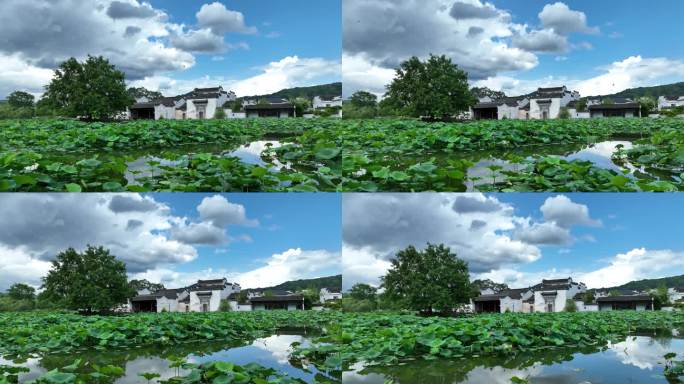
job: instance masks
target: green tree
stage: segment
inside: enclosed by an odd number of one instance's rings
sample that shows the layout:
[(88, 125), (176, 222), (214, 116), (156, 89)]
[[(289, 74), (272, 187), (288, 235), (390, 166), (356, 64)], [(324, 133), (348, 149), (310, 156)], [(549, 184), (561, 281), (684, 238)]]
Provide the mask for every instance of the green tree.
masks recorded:
[(309, 99), (301, 97), (297, 97), (297, 98), (290, 99), (290, 103), (292, 103), (295, 107), (295, 112), (297, 117), (302, 117), (304, 113), (311, 109), (311, 102)]
[(504, 283), (497, 283), (489, 279), (477, 279), (471, 282), (471, 286), (473, 294), (471, 295), (474, 297), (481, 295), (481, 292), (486, 289), (490, 289), (494, 291), (494, 292), (498, 292), (509, 289), (508, 285)]
[(374, 118), (377, 112), (375, 108), (367, 107), (363, 107), (359, 108), (355, 106), (349, 102), (344, 102), (342, 109), (342, 114), (344, 119), (370, 119)]
[(473, 96), (477, 98), (485, 97), (489, 97), (494, 100), (505, 98), (506, 94), (502, 91), (494, 91), (487, 87), (473, 87), (470, 91)]
[(582, 301), (586, 304), (595, 302), (595, 296), (593, 291), (587, 291), (582, 294)]
[(153, 100), (163, 98), (163, 94), (157, 91), (151, 91), (143, 87), (128, 87), (127, 92), (132, 99), (137, 99), (145, 97), (149, 100)]
[(34, 96), (26, 92), (20, 91), (15, 91), (10, 94), (7, 99), (7, 103), (11, 106), (15, 108), (34, 108)]
[(318, 291), (317, 291), (313, 289), (305, 289), (300, 292), (303, 295), (304, 299), (304, 305), (305, 309), (311, 309), (315, 303), (316, 305), (320, 304), (320, 297)]
[(562, 119), (566, 120), (571, 118), (569, 111), (567, 107), (562, 107), (559, 112), (558, 119)]
[(59, 253), (52, 262), (52, 268), (43, 279), (43, 287), (50, 299), (60, 303), (63, 307), (88, 313), (96, 311), (107, 311), (118, 305), (125, 303), (134, 293), (127, 280), (125, 263), (116, 259), (106, 248), (89, 246), (82, 254), (71, 248)]
[(232, 310), (231, 308), (228, 300), (221, 300), (220, 302), (219, 311), (222, 312), (229, 312)]
[(35, 301), (35, 289), (27, 284), (21, 283), (18, 283), (11, 285), (7, 292), (7, 293), (10, 298), (14, 300), (22, 300)]
[(618, 290), (612, 289), (614, 290), (609, 291), (609, 296), (612, 297), (620, 296), (620, 292)]
[(397, 70), (394, 80), (388, 85), (386, 97), (390, 98), (392, 102), (410, 115), (416, 117), (422, 116), (439, 117), (454, 115), (467, 110), (470, 106), (475, 104), (476, 100), (469, 90), (468, 85), (467, 73), (458, 68), (450, 59), (443, 55), (439, 56), (430, 55), (429, 59), (423, 62), (415, 56), (403, 62)]
[(154, 292), (165, 289), (164, 285), (160, 283), (153, 283), (145, 279), (136, 280), (138, 279), (134, 279), (129, 282), (130, 288), (136, 293), (141, 290), (146, 289), (150, 291), (150, 292)]
[(578, 309), (576, 304), (574, 300), (570, 299), (567, 299), (566, 302), (564, 310), (566, 312), (577, 312)]
[(359, 108), (366, 108), (364, 107), (372, 108), (376, 108), (377, 104), (377, 97), (376, 95), (366, 91), (357, 91), (351, 96), (349, 101), (354, 107)]
[(664, 285), (660, 285), (659, 287), (649, 293), (653, 300), (653, 305), (655, 310), (660, 310), (662, 307), (670, 305), (668, 293), (668, 288)]
[(135, 101), (126, 90), (124, 73), (118, 70), (103, 57), (95, 57), (89, 56), (85, 62), (81, 63), (72, 58), (61, 64), (55, 72), (53, 79), (46, 87), (46, 92), (44, 96), (55, 108), (60, 109), (64, 115), (74, 117), (81, 117), (88, 120), (99, 119), (108, 119), (121, 112)]
[(358, 283), (351, 287), (348, 293), (349, 296), (357, 300), (376, 300), (377, 288), (371, 286), (367, 284), (362, 283)]
[(605, 98), (603, 99), (602, 100), (602, 105), (613, 105), (614, 103), (614, 101), (610, 98)]
[(404, 300), (410, 309), (431, 313), (433, 308), (439, 311), (449, 311), (470, 300), (471, 290), (467, 263), (459, 258), (442, 244), (438, 245), (429, 244), (425, 250), (419, 251), (412, 245), (398, 252), (395, 258), (391, 259), (391, 266), (386, 275), (382, 277), (382, 284), (388, 295)]
[(577, 105), (576, 110), (579, 112), (586, 112), (587, 110), (588, 99), (586, 97), (582, 97), (584, 98), (580, 98), (577, 102)]
[(223, 108), (221, 107), (217, 107), (215, 112), (214, 115), (214, 119), (221, 120), (226, 119), (226, 114)]
[(230, 104), (230, 108), (232, 112), (237, 112), (242, 111), (243, 107), (242, 100), (240, 99), (236, 99)]
[(650, 113), (656, 111), (657, 102), (656, 101), (653, 97), (647, 96), (643, 96), (645, 97), (642, 97), (637, 100), (639, 104), (641, 109), (641, 113), (643, 117), (648, 117)]

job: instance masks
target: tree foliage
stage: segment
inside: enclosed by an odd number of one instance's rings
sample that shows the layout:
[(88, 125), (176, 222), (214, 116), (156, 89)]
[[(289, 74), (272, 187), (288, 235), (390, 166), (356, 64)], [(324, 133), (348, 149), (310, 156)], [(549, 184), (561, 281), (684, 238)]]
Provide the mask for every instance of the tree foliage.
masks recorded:
[(35, 300), (35, 289), (27, 284), (21, 283), (15, 283), (8, 289), (7, 293), (10, 298), (14, 300), (31, 300), (31, 301)]
[(353, 298), (359, 300), (375, 300), (377, 292), (377, 288), (376, 288), (364, 283), (358, 283), (350, 288), (348, 295)]
[(151, 282), (146, 279), (134, 279), (129, 282), (130, 289), (136, 292), (146, 289), (150, 291), (150, 292), (154, 292), (165, 289), (164, 285), (160, 283), (155, 283)]
[(358, 108), (368, 107), (371, 108), (375, 108), (377, 105), (377, 97), (376, 95), (366, 91), (357, 91), (350, 97), (349, 102), (354, 106)]
[(505, 98), (506, 94), (502, 91), (495, 91), (487, 87), (473, 87), (470, 91), (474, 97), (479, 98), (485, 97), (489, 97), (494, 100)]
[(9, 95), (7, 99), (7, 103), (11, 106), (15, 108), (32, 108), (34, 105), (34, 96), (26, 92), (20, 91), (14, 91)]
[(567, 107), (562, 107), (559, 112), (558, 119), (561, 119), (566, 120), (571, 118), (569, 111)]
[(636, 101), (639, 103), (641, 109), (641, 113), (643, 117), (648, 117), (649, 114), (653, 112), (657, 111), (657, 101), (653, 97), (647, 96), (645, 96), (640, 98)]
[(152, 91), (147, 89), (143, 87), (128, 87), (127, 92), (131, 98), (136, 99), (145, 97), (149, 100), (153, 100), (163, 98), (163, 94), (157, 91)]
[(221, 120), (226, 118), (226, 114), (223, 108), (221, 107), (217, 107), (214, 114), (214, 119), (216, 119)]
[(651, 291), (649, 295), (653, 298), (653, 305), (655, 310), (660, 310), (662, 307), (670, 305), (668, 293), (668, 289), (664, 284), (655, 289)]
[(576, 304), (574, 300), (570, 299), (567, 299), (566, 302), (564, 310), (566, 312), (577, 312), (578, 309)]
[(494, 292), (498, 292), (509, 289), (508, 285), (504, 283), (497, 283), (489, 279), (477, 279), (473, 281), (472, 280), (471, 285), (473, 293), (473, 297), (481, 295), (481, 292), (486, 289), (490, 289), (494, 291)]
[(119, 260), (106, 249), (102, 247), (94, 247), (89, 245), (82, 254), (71, 248), (59, 253), (52, 262), (52, 268), (43, 279), (43, 287), (50, 298), (68, 309), (77, 310), (89, 313), (96, 311), (107, 311), (118, 305), (125, 303), (134, 293), (127, 280), (125, 263)]
[(428, 244), (427, 248), (421, 252), (412, 245), (398, 252), (395, 258), (391, 260), (391, 266), (386, 275), (382, 277), (382, 285), (388, 295), (404, 300), (407, 306), (411, 309), (430, 313), (434, 309), (441, 311), (449, 311), (469, 301), (471, 293), (468, 266), (466, 262), (460, 259), (445, 246)]
[(448, 57), (431, 55), (425, 63), (415, 56), (401, 63), (400, 67), (396, 71), (395, 79), (387, 86), (386, 96), (394, 104), (410, 115), (416, 117), (422, 116), (439, 117), (455, 115), (466, 110), (476, 102), (468, 87), (467, 73), (458, 68)]
[(60, 110), (63, 115), (74, 117), (81, 117), (89, 120), (96, 119), (108, 119), (121, 112), (135, 101), (126, 90), (124, 73), (118, 70), (105, 58), (89, 56), (87, 60), (83, 63), (78, 62), (75, 58), (71, 58), (59, 66), (46, 90), (44, 97), (52, 106)]

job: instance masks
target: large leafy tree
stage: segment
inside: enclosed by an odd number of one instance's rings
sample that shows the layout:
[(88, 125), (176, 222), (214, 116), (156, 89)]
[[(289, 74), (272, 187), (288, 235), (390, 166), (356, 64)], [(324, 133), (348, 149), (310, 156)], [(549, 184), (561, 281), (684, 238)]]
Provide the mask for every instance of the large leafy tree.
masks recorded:
[(121, 112), (135, 101), (126, 90), (124, 73), (118, 70), (103, 57), (90, 57), (82, 64), (73, 57), (60, 65), (49, 85), (47, 85), (44, 97), (50, 104), (61, 111), (64, 115), (84, 118), (89, 120), (96, 119), (107, 119)]
[(358, 108), (369, 107), (374, 109), (377, 105), (377, 97), (376, 95), (366, 91), (356, 91), (350, 98), (349, 102), (354, 106)]
[(127, 298), (134, 294), (127, 280), (125, 264), (103, 247), (94, 247), (89, 245), (85, 251), (80, 253), (72, 248), (66, 250), (57, 255), (56, 259), (52, 261), (52, 268), (43, 279), (43, 287), (48, 297), (66, 308), (89, 313), (96, 311), (106, 311), (126, 302)]
[(382, 277), (382, 285), (386, 290), (386, 294), (403, 300), (410, 309), (431, 313), (433, 309), (444, 312), (449, 311), (469, 301), (472, 290), (470, 283), (467, 263), (459, 258), (447, 247), (443, 245), (428, 244), (427, 248), (421, 252), (412, 245), (398, 252), (395, 258), (391, 260), (391, 266), (386, 275)]
[(32, 108), (34, 105), (34, 96), (28, 93), (21, 91), (15, 91), (10, 94), (7, 99), (7, 103), (11, 106), (15, 108)]
[(8, 289), (7, 293), (10, 298), (14, 300), (26, 300), (31, 301), (35, 300), (35, 289), (27, 284), (21, 283), (15, 283)]
[(391, 100), (391, 104), (395, 105), (411, 115), (417, 117), (422, 116), (439, 117), (455, 115), (466, 110), (476, 102), (468, 87), (467, 73), (460, 69), (447, 57), (430, 55), (429, 59), (423, 63), (418, 57), (413, 57), (401, 63), (400, 67), (396, 71), (395, 79), (387, 86), (386, 97)]
[(377, 288), (371, 286), (367, 284), (361, 283), (356, 283), (349, 291), (349, 296), (357, 300), (376, 300)]

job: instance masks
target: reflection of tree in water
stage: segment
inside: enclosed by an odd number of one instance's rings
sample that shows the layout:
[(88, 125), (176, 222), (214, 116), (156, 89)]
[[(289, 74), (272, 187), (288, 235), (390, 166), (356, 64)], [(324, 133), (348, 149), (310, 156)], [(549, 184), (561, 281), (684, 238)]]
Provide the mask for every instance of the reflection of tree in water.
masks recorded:
[(498, 367), (510, 370), (525, 370), (538, 365), (549, 365), (571, 361), (575, 354), (590, 354), (606, 350), (606, 346), (588, 346), (576, 348), (552, 348), (526, 353), (522, 353), (512, 356), (487, 356), (471, 357), (453, 360), (440, 359), (434, 360), (411, 360), (395, 366), (383, 367), (369, 366), (358, 372), (362, 375), (379, 374), (398, 383), (422, 383), (449, 384), (462, 382), (468, 379), (468, 375), (477, 368), (492, 369)]

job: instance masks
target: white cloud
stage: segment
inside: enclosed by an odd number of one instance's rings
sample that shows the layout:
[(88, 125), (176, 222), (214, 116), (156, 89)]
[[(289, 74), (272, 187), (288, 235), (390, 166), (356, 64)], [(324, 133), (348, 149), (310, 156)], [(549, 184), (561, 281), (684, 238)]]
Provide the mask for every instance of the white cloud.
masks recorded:
[(242, 288), (255, 288), (273, 286), (287, 281), (319, 277), (325, 275), (339, 274), (341, 258), (339, 253), (325, 250), (303, 250), (299, 248), (292, 248), (278, 254), (274, 254), (264, 261), (264, 266), (244, 272), (238, 272), (234, 270), (220, 269), (208, 269), (192, 272), (180, 272), (167, 268), (158, 268), (131, 275), (131, 278), (139, 279), (144, 278), (153, 282), (160, 282), (169, 287), (179, 287), (186, 286), (200, 279), (218, 278), (225, 277), (229, 280), (239, 283)]
[(388, 261), (399, 250), (412, 244), (421, 250), (428, 242), (446, 244), (461, 258), (469, 262), (470, 270), (479, 272), (509, 264), (522, 264), (534, 261), (541, 257), (541, 251), (537, 246), (512, 238), (510, 233), (526, 220), (514, 215), (512, 206), (502, 203), (495, 198), (476, 194), (346, 194), (343, 198), (343, 242), (345, 286), (350, 281), (357, 282), (365, 279), (375, 283), (389, 265)]
[(590, 287), (607, 287), (620, 285), (633, 280), (660, 277), (664, 274), (671, 275), (674, 271), (684, 269), (684, 252), (668, 250), (650, 250), (643, 248), (635, 248), (625, 253), (619, 254), (614, 257), (607, 266), (594, 271), (588, 272), (580, 275), (580, 278)]
[(221, 84), (225, 89), (233, 90), (239, 96), (247, 96), (269, 94), (286, 88), (315, 85), (322, 82), (333, 81), (340, 75), (340, 62), (321, 58), (300, 58), (296, 56), (288, 56), (278, 61), (272, 62), (265, 66), (256, 69), (261, 71), (260, 74), (240, 80), (208, 76), (193, 79), (181, 80), (165, 76), (153, 76), (131, 82), (131, 86), (142, 87), (152, 90), (157, 90), (165, 94), (174, 95), (185, 93), (197, 87), (213, 87)]
[(38, 96), (43, 93), (43, 86), (49, 83), (53, 75), (53, 71), (49, 69), (37, 67), (21, 59), (18, 54), (6, 55), (0, 54), (0, 84), (0, 98), (5, 96), (17, 90), (28, 92)]
[(247, 225), (251, 226), (258, 225), (258, 221), (247, 218), (245, 207), (241, 204), (233, 203), (229, 202), (223, 195), (214, 195), (213, 196), (203, 198), (197, 209), (201, 220), (208, 221), (217, 226), (222, 227), (229, 225)]
[(169, 40), (172, 45), (173, 46), (184, 51), (196, 53), (217, 53), (225, 51), (226, 47), (222, 36), (217, 35), (207, 28), (204, 29), (185, 31), (172, 35)]
[[(488, 3), (477, 0), (460, 1), (456, 3), (450, 0), (440, 0), (428, 2), (413, 0), (402, 1), (382, 0), (372, 2), (360, 0), (346, 0), (343, 9), (343, 71), (345, 94), (349, 95), (359, 89), (369, 90), (377, 94), (382, 92), (386, 82), (379, 80), (391, 80), (390, 71), (403, 61), (414, 55), (425, 59), (430, 53), (446, 55), (468, 72), (471, 79), (485, 78), (503, 71), (528, 70), (538, 65), (538, 59), (533, 53), (511, 46), (506, 41), (522, 26), (512, 23), (510, 15)], [(363, 77), (363, 70), (368, 70), (367, 79)], [(379, 74), (378, 80), (369, 78)]]
[[(539, 79), (523, 80), (504, 75), (490, 77), (486, 79), (473, 82), (474, 86), (486, 86), (492, 89), (501, 90), (510, 95), (519, 95), (529, 93), (540, 87), (567, 85), (569, 89), (576, 90), (583, 96), (605, 95), (619, 92), (628, 88), (645, 87), (680, 81), (684, 74), (684, 60), (672, 59), (663, 57), (657, 58), (643, 58), (639, 56), (631, 56), (621, 61), (617, 61), (609, 65), (597, 68), (602, 74), (584, 79), (551, 76)], [(569, 57), (567, 62), (572, 62), (575, 58)]]
[(600, 31), (598, 27), (589, 27), (587, 24), (587, 17), (583, 12), (571, 10), (567, 5), (561, 2), (555, 2), (557, 3), (545, 5), (543, 9), (538, 15), (541, 22), (544, 27), (552, 29), (561, 34), (567, 34), (575, 32), (580, 33), (597, 33)]
[(636, 248), (626, 252), (618, 254), (608, 260), (605, 266), (594, 270), (585, 270), (581, 268), (567, 268), (559, 270), (554, 269), (534, 272), (523, 272), (513, 268), (501, 268), (474, 275), (478, 278), (488, 278), (494, 281), (507, 283), (510, 287), (524, 287), (534, 285), (544, 279), (571, 277), (576, 281), (583, 282), (590, 288), (599, 288), (619, 286), (630, 281), (653, 278), (658, 278), (668, 275), (673, 275), (684, 271), (684, 252), (669, 250), (651, 250), (644, 248)]
[(214, 2), (210, 4), (204, 4), (196, 14), (196, 17), (200, 26), (209, 28), (216, 34), (221, 35), (228, 32), (257, 33), (256, 27), (249, 27), (245, 25), (244, 15), (240, 12), (232, 10), (228, 10), (221, 2)]
[(566, 36), (561, 35), (550, 29), (544, 29), (540, 30), (535, 30), (528, 32), (526, 30), (521, 33), (514, 36), (512, 40), (513, 46), (527, 51), (536, 52), (566, 52), (569, 48), (569, 44)]
[[(197, 257), (196, 249), (185, 243), (168, 238), (165, 233), (176, 225), (180, 218), (171, 215), (168, 207), (148, 197), (144, 198), (136, 194), (119, 195), (115, 194), (9, 194), (3, 197), (0, 206), (0, 217), (13, 217), (14, 219), (0, 224), (0, 258), (5, 275), (12, 273), (16, 282), (27, 277), (23, 272), (27, 267), (36, 267), (36, 274), (31, 278), (34, 282), (41, 277), (46, 262), (53, 259), (60, 252), (69, 247), (84, 249), (88, 244), (107, 247), (113, 254), (126, 263), (129, 270), (138, 271), (164, 264), (189, 262)], [(125, 205), (111, 202), (122, 196), (138, 203)], [(2, 278), (3, 283), (11, 278)]]
[(566, 195), (557, 195), (546, 199), (540, 209), (545, 220), (552, 222), (563, 228), (568, 228), (574, 225), (597, 226), (601, 226), (601, 220), (592, 219), (589, 214), (589, 210), (587, 206), (583, 204), (574, 203)]

